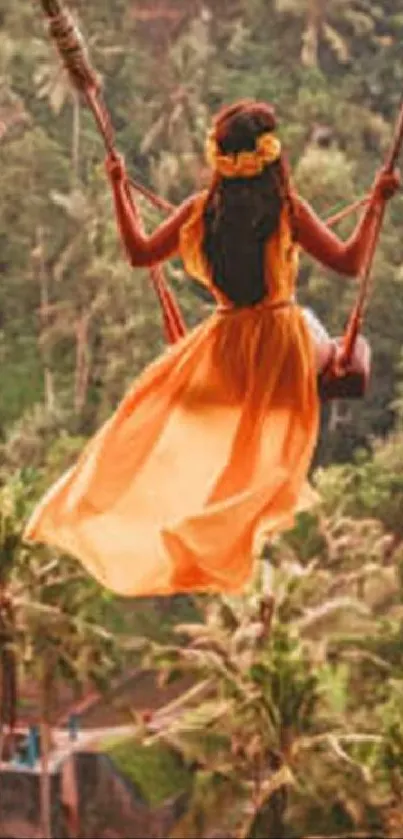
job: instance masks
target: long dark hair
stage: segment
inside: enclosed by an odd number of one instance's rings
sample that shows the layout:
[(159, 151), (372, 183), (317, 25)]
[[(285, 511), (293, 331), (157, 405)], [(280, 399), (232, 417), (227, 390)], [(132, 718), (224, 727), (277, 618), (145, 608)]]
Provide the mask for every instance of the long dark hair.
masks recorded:
[[(265, 244), (278, 227), (280, 215), (284, 202), (291, 202), (287, 169), (281, 156), (277, 161), (265, 166), (261, 174), (253, 177), (226, 178), (214, 173), (204, 213), (205, 234), (203, 248), (211, 269), (214, 283), (235, 306), (245, 306), (257, 304), (265, 295), (264, 256)], [(220, 111), (214, 122), (214, 133), (219, 150), (225, 155), (254, 150), (258, 136), (276, 129), (276, 118), (271, 106), (251, 100), (244, 100)]]

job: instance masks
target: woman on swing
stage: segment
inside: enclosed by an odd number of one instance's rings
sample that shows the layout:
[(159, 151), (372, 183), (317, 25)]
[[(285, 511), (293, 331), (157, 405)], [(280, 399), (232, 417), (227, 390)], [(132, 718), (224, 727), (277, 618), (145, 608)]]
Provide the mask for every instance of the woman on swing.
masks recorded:
[[(77, 557), (100, 582), (122, 596), (153, 595), (200, 591), (238, 592), (252, 575), (254, 539), (261, 530), (269, 537), (292, 525), (295, 513), (312, 503), (313, 495), (306, 480), (318, 434), (319, 407), (316, 374), (328, 364), (335, 346), (321, 327), (294, 302), (299, 247), (339, 274), (357, 276), (376, 217), (376, 207), (394, 194), (400, 184), (398, 174), (378, 173), (369, 202), (351, 238), (343, 243), (321, 222), (309, 206), (292, 191), (276, 130), (275, 114), (269, 105), (247, 100), (222, 110), (215, 119), (206, 147), (213, 174), (209, 190), (191, 197), (149, 237), (142, 233), (139, 215), (130, 195), (123, 160), (113, 154), (106, 160), (120, 232), (132, 266), (148, 266), (180, 254), (188, 273), (210, 288), (218, 304), (210, 318), (154, 361), (135, 382), (112, 417), (87, 445), (75, 466), (52, 487), (32, 515), (24, 538), (51, 544)], [(352, 366), (369, 374), (369, 347), (361, 337)]]

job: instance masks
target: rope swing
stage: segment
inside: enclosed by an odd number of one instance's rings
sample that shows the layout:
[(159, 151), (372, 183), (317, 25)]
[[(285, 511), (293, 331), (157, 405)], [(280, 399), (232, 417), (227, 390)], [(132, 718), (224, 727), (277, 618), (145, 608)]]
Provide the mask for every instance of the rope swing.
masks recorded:
[[(39, 0), (47, 19), (49, 34), (54, 42), (73, 85), (86, 101), (94, 116), (108, 154), (115, 154), (115, 136), (108, 112), (102, 98), (100, 78), (91, 66), (85, 42), (73, 18), (59, 0)], [(351, 398), (361, 397), (365, 391), (366, 382), (363, 376), (350, 370), (358, 335), (362, 328), (371, 290), (371, 270), (385, 211), (385, 204), (375, 208), (377, 219), (369, 242), (366, 257), (358, 279), (358, 295), (341, 340), (340, 349), (325, 372), (319, 376), (318, 387), (321, 400), (346, 397)], [(166, 280), (161, 265), (149, 268), (150, 278), (161, 307), (166, 340), (173, 344), (186, 334), (186, 325), (175, 297)], [(132, 189), (142, 195), (155, 207), (165, 213), (170, 213), (175, 209), (173, 205), (136, 181), (128, 179), (128, 192)], [(397, 122), (393, 142), (385, 164), (386, 171), (392, 172), (396, 164), (403, 142), (403, 104)], [(366, 204), (370, 198), (366, 196), (325, 221), (329, 227)]]

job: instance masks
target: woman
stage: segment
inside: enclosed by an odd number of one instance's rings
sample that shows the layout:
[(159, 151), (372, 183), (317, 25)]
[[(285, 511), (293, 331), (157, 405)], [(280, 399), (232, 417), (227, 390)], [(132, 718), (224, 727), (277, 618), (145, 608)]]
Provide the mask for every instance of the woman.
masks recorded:
[[(135, 382), (113, 416), (90, 441), (75, 466), (47, 493), (27, 525), (25, 539), (52, 544), (77, 557), (102, 584), (122, 595), (150, 595), (192, 591), (239, 591), (251, 575), (254, 540), (261, 529), (269, 536), (291, 526), (295, 512), (313, 501), (306, 478), (318, 435), (317, 373), (328, 361), (334, 345), (329, 339), (313, 341), (305, 316), (294, 300), (299, 247), (339, 274), (356, 275), (364, 258), (366, 243), (375, 222), (378, 207), (397, 189), (399, 177), (381, 172), (375, 180), (371, 200), (351, 238), (345, 243), (329, 232), (306, 203), (291, 190), (280, 142), (274, 133), (276, 122), (272, 107), (247, 100), (222, 110), (216, 119), (206, 149), (213, 173), (209, 191), (192, 196), (148, 238), (142, 234), (139, 216), (129, 194), (123, 160), (112, 155), (107, 161), (120, 233), (133, 266), (151, 265), (180, 253), (188, 273), (207, 286), (217, 299), (217, 309), (206, 321), (150, 365)], [(362, 348), (357, 363), (367, 365)]]

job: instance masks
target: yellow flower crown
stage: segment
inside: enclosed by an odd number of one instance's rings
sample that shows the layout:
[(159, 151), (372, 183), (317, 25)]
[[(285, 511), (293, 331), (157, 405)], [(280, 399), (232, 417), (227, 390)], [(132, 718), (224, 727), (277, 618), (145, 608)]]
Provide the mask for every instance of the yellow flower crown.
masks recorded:
[(207, 135), (206, 148), (206, 158), (211, 167), (218, 173), (224, 177), (228, 178), (245, 177), (243, 178), (253, 177), (261, 174), (265, 166), (277, 160), (281, 154), (281, 144), (279, 140), (273, 133), (269, 132), (263, 134), (259, 136), (256, 142), (256, 147), (254, 151), (244, 151), (234, 154), (224, 155), (219, 148), (216, 139), (214, 129)]

